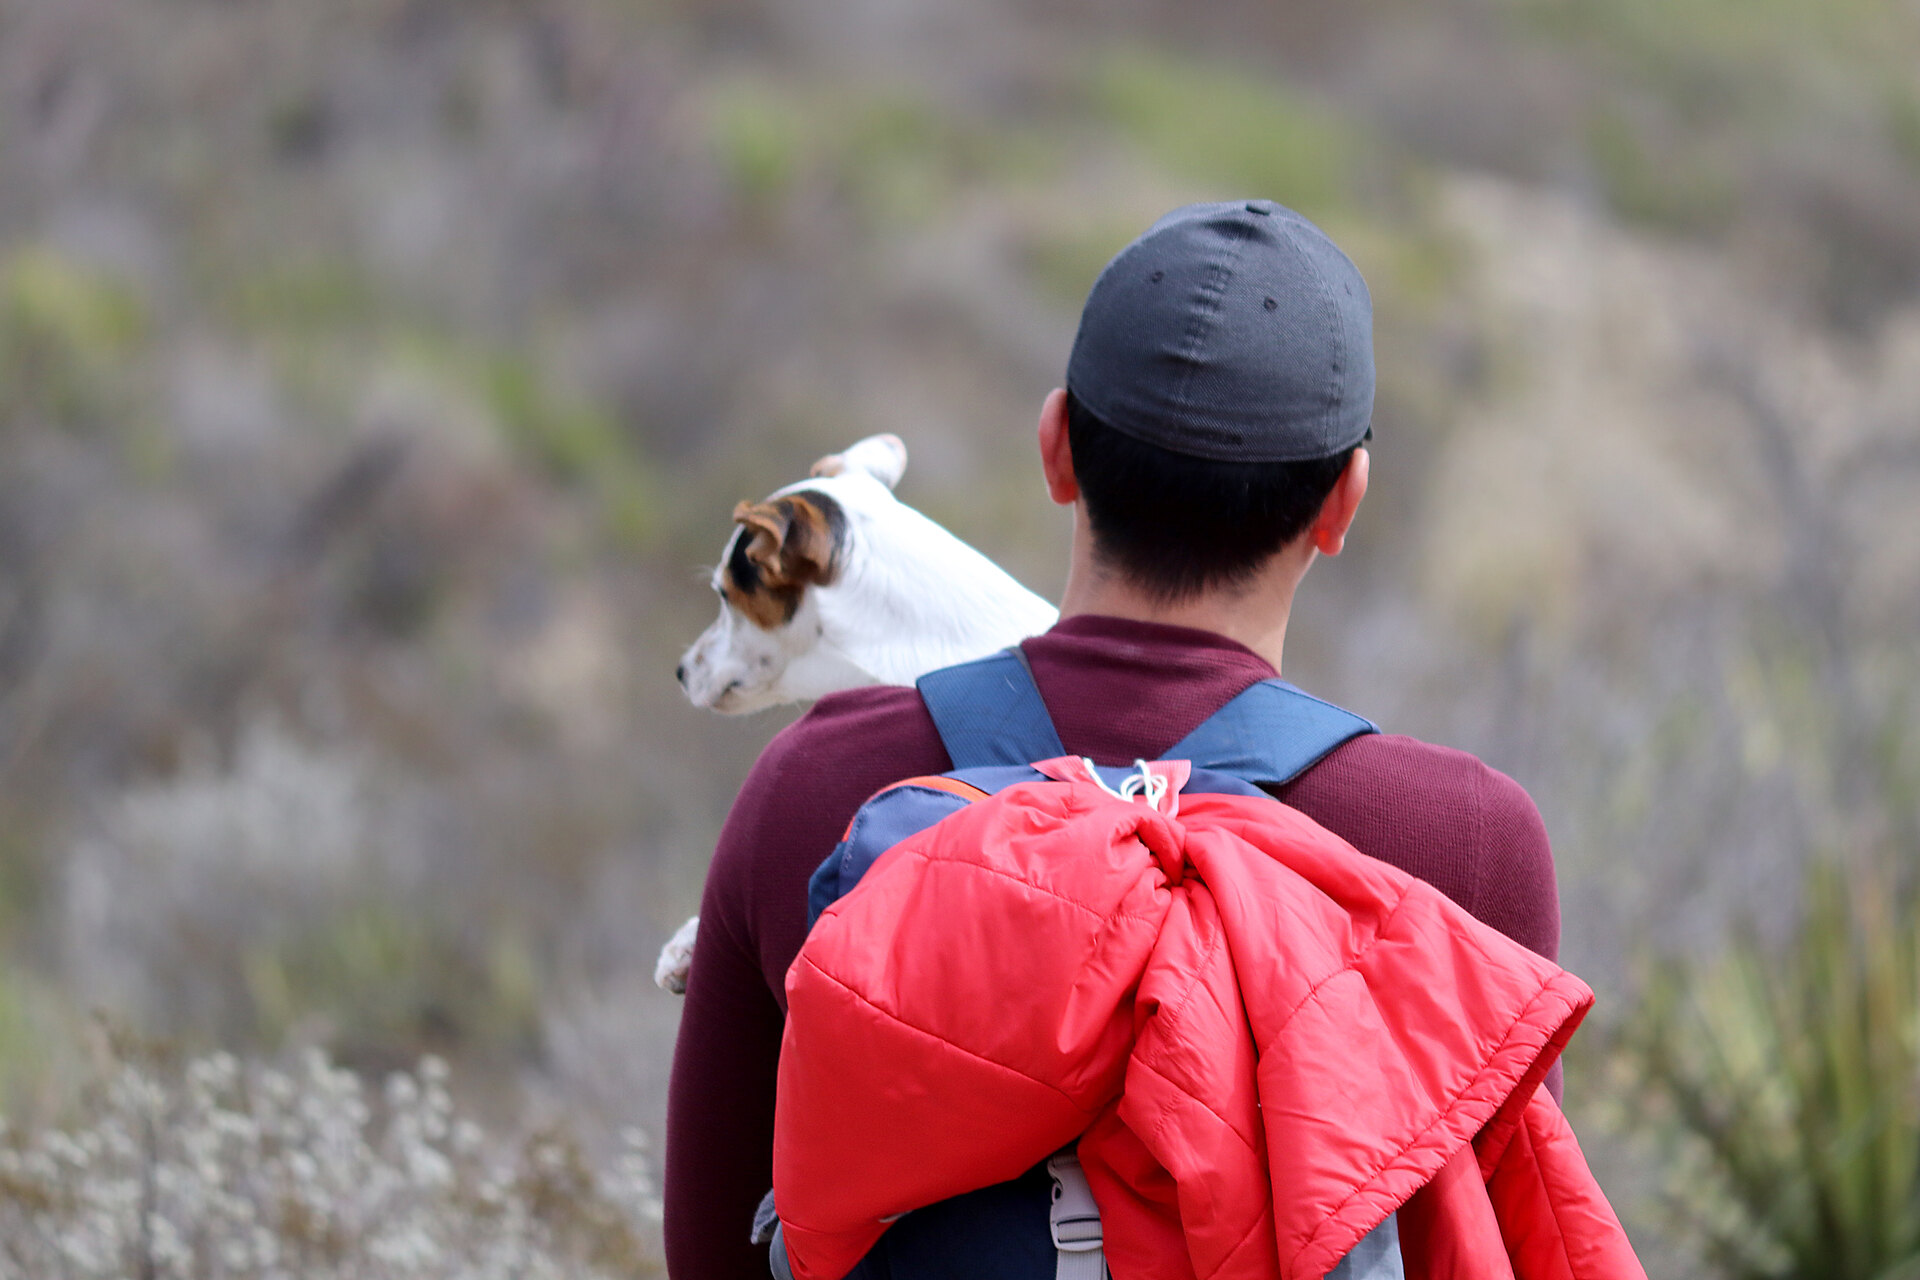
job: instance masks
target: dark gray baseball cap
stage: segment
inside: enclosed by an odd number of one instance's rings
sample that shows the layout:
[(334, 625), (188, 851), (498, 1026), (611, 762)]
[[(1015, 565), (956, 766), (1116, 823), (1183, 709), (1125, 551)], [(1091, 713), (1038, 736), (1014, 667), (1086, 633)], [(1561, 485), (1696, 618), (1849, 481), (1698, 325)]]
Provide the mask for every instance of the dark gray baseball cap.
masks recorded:
[(1269, 200), (1188, 205), (1165, 216), (1109, 262), (1089, 293), (1068, 365), (1067, 383), (1077, 400), (1101, 420), (1126, 435), (1186, 455), (1229, 461), (1296, 461), (1328, 457), (1360, 442), (1370, 426), (1374, 393), (1371, 301), (1366, 285), (1351, 260), (1306, 218)]

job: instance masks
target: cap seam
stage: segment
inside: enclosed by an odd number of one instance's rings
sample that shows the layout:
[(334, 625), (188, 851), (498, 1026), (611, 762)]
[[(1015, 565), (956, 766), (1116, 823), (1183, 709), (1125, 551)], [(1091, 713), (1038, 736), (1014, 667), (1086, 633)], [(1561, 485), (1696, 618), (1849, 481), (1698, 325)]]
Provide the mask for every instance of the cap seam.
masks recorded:
[(1190, 390), (1196, 374), (1199, 349), (1218, 314), (1230, 280), (1252, 236), (1252, 228), (1235, 219), (1228, 224), (1234, 235), (1223, 261), (1209, 264), (1207, 280), (1202, 284), (1202, 305), (1189, 320), (1180, 356), (1184, 366), (1179, 385), (1171, 398), (1174, 409), (1184, 417), (1192, 412)]

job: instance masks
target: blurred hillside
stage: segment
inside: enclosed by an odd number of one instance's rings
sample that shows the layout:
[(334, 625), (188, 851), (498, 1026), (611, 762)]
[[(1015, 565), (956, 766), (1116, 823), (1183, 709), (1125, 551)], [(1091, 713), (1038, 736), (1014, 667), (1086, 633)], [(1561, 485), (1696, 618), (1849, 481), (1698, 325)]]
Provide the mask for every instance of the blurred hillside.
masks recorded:
[(200, 1047), (324, 1043), (349, 1065), (383, 1069), (433, 1049), (502, 1114), (569, 1112), (657, 1130), (676, 1007), (648, 981), (658, 943), (696, 905), (707, 852), (740, 777), (781, 716), (728, 722), (685, 707), (669, 673), (710, 609), (702, 578), (735, 501), (798, 477), (811, 459), (878, 429), (902, 433), (915, 456), (901, 492), (1049, 594), (1059, 590), (1066, 538), (1033, 473), (1030, 424), (1063, 365), (1079, 301), (1105, 258), (1174, 204), (1259, 193), (1303, 209), (1352, 252), (1375, 291), (1380, 377), (1373, 494), (1349, 553), (1309, 579), (1287, 675), (1398, 729), (1476, 751), (1534, 792), (1559, 853), (1568, 963), (1620, 1008), (1646, 948), (1712, 952), (1734, 919), (1787, 929), (1807, 858), (1920, 850), (1914, 635), (1920, 604), (1920, 15), (1901, 0), (1377, 0), (1355, 5), (858, 4), (833, 10), (741, 0), (0, 0), (0, 948), (0, 1074), (14, 1110), (56, 1105), (69, 1030), (90, 1007)]

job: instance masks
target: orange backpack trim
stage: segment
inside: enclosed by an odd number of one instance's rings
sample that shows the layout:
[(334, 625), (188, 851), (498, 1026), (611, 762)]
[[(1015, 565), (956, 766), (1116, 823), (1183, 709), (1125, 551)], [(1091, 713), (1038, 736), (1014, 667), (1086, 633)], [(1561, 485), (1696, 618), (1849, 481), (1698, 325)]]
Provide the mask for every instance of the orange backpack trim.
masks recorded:
[(925, 775), (905, 779), (889, 785), (874, 793), (849, 822), (841, 838), (843, 842), (851, 837), (854, 823), (862, 810), (880, 796), (904, 787), (915, 786), (949, 793), (971, 802), (987, 798), (989, 793), (973, 785), (952, 777), (943, 775)]

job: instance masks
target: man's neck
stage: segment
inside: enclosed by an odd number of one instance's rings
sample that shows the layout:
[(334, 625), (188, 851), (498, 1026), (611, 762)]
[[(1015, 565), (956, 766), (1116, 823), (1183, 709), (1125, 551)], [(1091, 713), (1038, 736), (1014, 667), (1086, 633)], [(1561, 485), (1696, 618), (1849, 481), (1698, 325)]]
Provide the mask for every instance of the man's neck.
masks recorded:
[(1313, 555), (1310, 549), (1296, 554), (1291, 547), (1278, 555), (1250, 581), (1231, 590), (1216, 589), (1170, 603), (1138, 589), (1133, 583), (1093, 557), (1090, 542), (1076, 536), (1068, 582), (1060, 609), (1061, 617), (1099, 615), (1185, 627), (1220, 634), (1253, 650), (1280, 672), (1285, 638), (1294, 593)]

